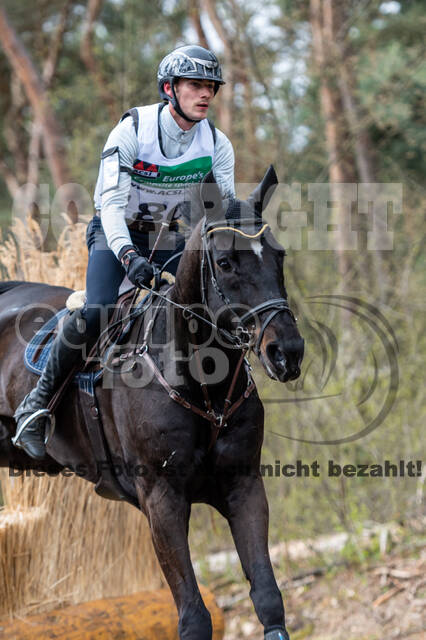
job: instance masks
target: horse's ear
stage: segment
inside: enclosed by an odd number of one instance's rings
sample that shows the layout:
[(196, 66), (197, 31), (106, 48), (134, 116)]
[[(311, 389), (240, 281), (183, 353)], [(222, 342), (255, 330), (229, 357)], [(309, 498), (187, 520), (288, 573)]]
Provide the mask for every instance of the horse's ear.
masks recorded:
[(223, 198), (219, 187), (217, 183), (212, 170), (211, 169), (202, 182), (200, 192), (202, 202), (203, 202), (207, 218), (216, 218), (221, 219), (223, 216), (223, 205), (222, 207)]
[(253, 208), (256, 214), (261, 217), (263, 211), (268, 204), (273, 194), (278, 183), (277, 175), (272, 164), (270, 165), (262, 180), (250, 195), (247, 200), (247, 202), (251, 208)]

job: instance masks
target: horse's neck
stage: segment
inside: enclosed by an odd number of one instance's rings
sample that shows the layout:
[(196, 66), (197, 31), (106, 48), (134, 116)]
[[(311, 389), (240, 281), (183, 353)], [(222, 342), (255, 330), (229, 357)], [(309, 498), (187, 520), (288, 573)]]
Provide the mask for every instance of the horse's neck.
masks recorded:
[[(201, 271), (202, 249), (201, 229), (202, 225), (202, 220), (193, 231), (180, 261), (175, 283), (170, 295), (171, 300), (185, 306), (195, 305), (196, 312), (203, 315), (201, 303), (202, 299), (201, 284), (202, 275)], [(229, 364), (229, 373), (224, 382), (232, 375), (241, 354), (239, 350), (227, 348), (223, 345), (223, 340), (217, 343), (214, 331), (210, 325), (200, 320), (194, 319), (198, 326), (196, 333), (191, 333), (188, 321), (181, 312), (176, 313), (175, 336), (177, 349), (186, 354), (192, 349), (207, 343), (214, 348), (218, 349), (226, 354)], [(209, 314), (205, 314), (206, 319), (213, 320)]]
[(196, 304), (201, 302), (201, 264), (202, 250), (201, 227), (201, 222), (196, 226), (186, 244), (185, 249), (179, 263), (174, 286), (170, 297), (173, 301), (179, 304), (186, 305)]
[[(194, 307), (198, 314), (204, 315), (201, 304), (202, 300), (201, 283), (201, 270), (202, 252), (203, 248), (201, 235), (202, 221), (200, 221), (194, 229), (186, 244), (185, 250), (180, 260), (173, 289), (170, 295), (170, 300), (186, 307)], [(181, 312), (176, 313), (175, 338), (181, 350), (187, 352), (190, 344), (201, 344), (205, 342), (211, 332), (211, 328), (200, 320), (196, 320), (198, 327), (196, 334), (189, 333), (188, 321)]]

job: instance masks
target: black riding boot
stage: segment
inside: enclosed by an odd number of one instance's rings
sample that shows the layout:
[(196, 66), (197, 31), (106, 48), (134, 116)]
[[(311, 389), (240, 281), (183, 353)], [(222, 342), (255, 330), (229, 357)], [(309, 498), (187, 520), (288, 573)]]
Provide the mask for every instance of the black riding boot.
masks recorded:
[(75, 311), (71, 315), (67, 316), (57, 336), (53, 342), (47, 362), (35, 388), (27, 395), (18, 407), (14, 416), (17, 423), (17, 433), (12, 441), (16, 446), (23, 449), (32, 458), (40, 460), (44, 458), (46, 453), (45, 444), (46, 416), (42, 417), (29, 424), (19, 435), (20, 427), (26, 419), (40, 409), (46, 409), (50, 400), (63, 382), (74, 365), (82, 360), (82, 344), (86, 343), (85, 328), (85, 323), (79, 311)]

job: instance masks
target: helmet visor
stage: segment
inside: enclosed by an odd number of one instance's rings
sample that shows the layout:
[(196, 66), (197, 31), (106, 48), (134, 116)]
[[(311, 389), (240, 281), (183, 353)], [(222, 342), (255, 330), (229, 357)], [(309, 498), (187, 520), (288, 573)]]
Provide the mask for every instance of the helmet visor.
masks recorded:
[(159, 81), (166, 77), (187, 77), (191, 78), (212, 80), (220, 84), (224, 83), (222, 77), (220, 65), (216, 60), (207, 60), (189, 56), (183, 52), (179, 52), (179, 54), (171, 54), (170, 57), (166, 58), (160, 66), (158, 77)]

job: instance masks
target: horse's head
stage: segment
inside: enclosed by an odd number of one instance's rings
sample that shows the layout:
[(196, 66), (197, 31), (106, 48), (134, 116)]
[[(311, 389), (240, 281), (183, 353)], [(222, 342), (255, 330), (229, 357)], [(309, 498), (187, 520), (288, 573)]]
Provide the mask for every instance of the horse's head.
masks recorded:
[(283, 273), (284, 249), (275, 239), (269, 227), (262, 217), (262, 213), (271, 197), (277, 183), (275, 171), (271, 166), (260, 183), (247, 200), (222, 200), (219, 188), (211, 172), (203, 184), (201, 193), (206, 213), (205, 222), (202, 228), (203, 248), (202, 268), (203, 272), (204, 301), (217, 316), (219, 325), (233, 332), (247, 330), (257, 353), (267, 373), (271, 378), (284, 382), (295, 379), (300, 375), (300, 366), (304, 351), (304, 342), (298, 330), (294, 316), (288, 305)]

